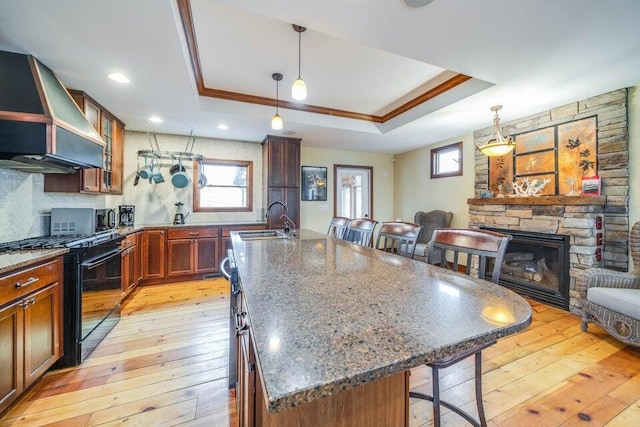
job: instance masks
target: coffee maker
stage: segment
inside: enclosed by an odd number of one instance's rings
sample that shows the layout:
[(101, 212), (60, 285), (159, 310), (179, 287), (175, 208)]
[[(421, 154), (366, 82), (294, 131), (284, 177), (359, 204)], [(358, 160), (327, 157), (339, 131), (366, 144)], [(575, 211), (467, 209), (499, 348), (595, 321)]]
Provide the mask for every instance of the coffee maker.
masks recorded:
[(178, 203), (175, 203), (176, 208), (176, 212), (174, 216), (173, 224), (176, 225), (184, 224), (186, 217), (190, 214), (186, 213), (185, 215), (183, 207), (185, 205), (181, 202), (176, 202)]
[(130, 227), (134, 226), (135, 206), (133, 205), (119, 205), (119, 225), (121, 226)]

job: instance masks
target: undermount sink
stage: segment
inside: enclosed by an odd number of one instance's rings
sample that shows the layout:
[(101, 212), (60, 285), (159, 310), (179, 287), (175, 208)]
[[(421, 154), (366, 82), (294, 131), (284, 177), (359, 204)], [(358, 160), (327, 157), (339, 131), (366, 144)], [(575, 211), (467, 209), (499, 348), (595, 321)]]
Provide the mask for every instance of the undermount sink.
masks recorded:
[(243, 240), (252, 240), (275, 239), (280, 239), (288, 237), (281, 232), (274, 230), (257, 230), (255, 231), (242, 231), (238, 232), (239, 237)]

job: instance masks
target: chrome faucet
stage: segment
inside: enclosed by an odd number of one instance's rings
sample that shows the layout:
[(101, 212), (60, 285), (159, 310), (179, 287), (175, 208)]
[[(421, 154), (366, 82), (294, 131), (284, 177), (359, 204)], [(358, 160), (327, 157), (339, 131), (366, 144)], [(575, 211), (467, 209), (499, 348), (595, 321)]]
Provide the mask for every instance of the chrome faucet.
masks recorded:
[(286, 205), (283, 202), (279, 201), (275, 201), (268, 205), (266, 212), (265, 218), (269, 218), (270, 212), (270, 210), (274, 205), (279, 204), (284, 208), (285, 215), (289, 214), (288, 213), (288, 210)]
[[(292, 233), (295, 237), (295, 232), (296, 226), (293, 220), (286, 215), (287, 214), (282, 214), (280, 218), (282, 219), (284, 216), (285, 220), (284, 227), (284, 232), (287, 236), (288, 235), (290, 230), (293, 230)], [(291, 227), (288, 225), (291, 224)]]
[[(270, 214), (270, 210), (274, 205), (278, 204), (282, 206), (284, 210), (284, 214), (280, 215), (281, 220), (284, 216), (285, 219), (284, 226), (284, 231), (286, 235), (288, 235), (290, 230), (289, 223), (293, 226), (293, 229), (295, 229), (295, 224), (288, 215), (288, 211), (287, 207), (283, 202), (279, 201), (275, 201), (268, 205), (266, 212), (265, 218), (269, 218)], [(295, 231), (294, 234), (295, 236)]]

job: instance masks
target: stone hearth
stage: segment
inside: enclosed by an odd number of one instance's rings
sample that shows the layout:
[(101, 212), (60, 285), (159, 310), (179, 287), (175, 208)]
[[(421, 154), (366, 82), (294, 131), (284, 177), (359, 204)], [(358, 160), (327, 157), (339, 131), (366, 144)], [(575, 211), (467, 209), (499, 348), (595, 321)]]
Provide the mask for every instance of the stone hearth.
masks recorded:
[(522, 231), (536, 232), (569, 236), (569, 310), (574, 313), (580, 313), (580, 300), (575, 288), (575, 278), (581, 269), (603, 266), (604, 232), (603, 222), (606, 197), (549, 197), (469, 199), (469, 227), (474, 228), (483, 227)]

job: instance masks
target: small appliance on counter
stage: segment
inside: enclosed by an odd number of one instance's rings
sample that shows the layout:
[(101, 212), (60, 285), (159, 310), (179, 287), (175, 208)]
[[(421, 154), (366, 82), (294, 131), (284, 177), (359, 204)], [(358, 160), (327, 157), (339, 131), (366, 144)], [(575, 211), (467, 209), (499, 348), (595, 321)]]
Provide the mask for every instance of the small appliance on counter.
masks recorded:
[(135, 205), (119, 205), (119, 225), (121, 226), (130, 227), (134, 226), (135, 210)]
[(174, 216), (173, 224), (178, 225), (185, 224), (185, 221), (186, 217), (190, 214), (185, 214), (183, 208), (184, 204), (182, 202), (178, 202), (175, 204), (176, 208), (176, 212)]
[(113, 230), (116, 226), (116, 211), (112, 209), (78, 208), (52, 208), (51, 213), (51, 228), (50, 233), (52, 236), (63, 235), (80, 235), (89, 236), (101, 232)]

